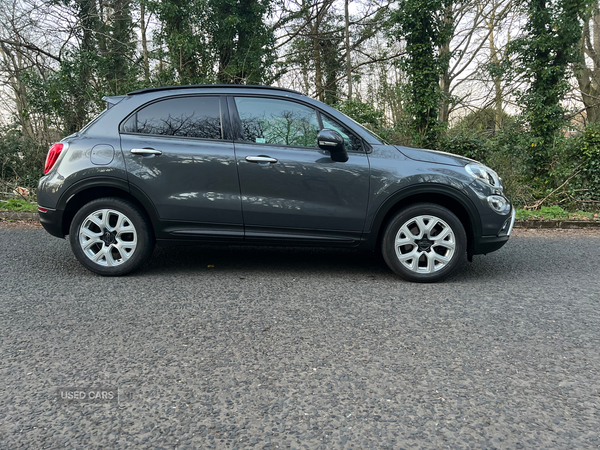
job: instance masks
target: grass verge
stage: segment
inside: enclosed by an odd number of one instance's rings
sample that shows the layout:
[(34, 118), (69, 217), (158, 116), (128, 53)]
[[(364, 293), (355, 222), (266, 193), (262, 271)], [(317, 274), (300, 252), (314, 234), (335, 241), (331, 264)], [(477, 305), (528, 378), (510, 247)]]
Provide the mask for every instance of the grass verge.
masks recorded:
[(594, 213), (582, 211), (570, 212), (566, 211), (558, 206), (543, 207), (539, 210), (533, 211), (521, 209), (517, 209), (516, 216), (516, 220), (578, 220), (589, 221), (600, 220), (598, 213)]
[(23, 199), (10, 199), (8, 200), (0, 200), (0, 210), (5, 210), (19, 212), (37, 212), (37, 204), (29, 202)]

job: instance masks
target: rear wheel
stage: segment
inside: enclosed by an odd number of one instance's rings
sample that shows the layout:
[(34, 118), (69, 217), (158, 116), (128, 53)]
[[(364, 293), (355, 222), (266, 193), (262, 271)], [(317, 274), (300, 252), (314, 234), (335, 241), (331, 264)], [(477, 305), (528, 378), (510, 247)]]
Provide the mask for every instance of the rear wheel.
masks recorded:
[(88, 269), (101, 275), (110, 276), (124, 275), (138, 269), (150, 256), (154, 247), (154, 243), (148, 222), (144, 216), (135, 205), (125, 200), (117, 198), (102, 198), (90, 202), (82, 207), (75, 215), (70, 227), (69, 238), (72, 250), (77, 259)]
[(407, 281), (424, 282), (437, 282), (451, 275), (463, 264), (466, 257), (467, 238), (463, 225), (457, 217), (449, 210), (437, 204), (425, 203), (419, 203), (408, 207), (397, 213), (387, 225), (382, 242), (382, 253), (387, 264), (394, 272)]

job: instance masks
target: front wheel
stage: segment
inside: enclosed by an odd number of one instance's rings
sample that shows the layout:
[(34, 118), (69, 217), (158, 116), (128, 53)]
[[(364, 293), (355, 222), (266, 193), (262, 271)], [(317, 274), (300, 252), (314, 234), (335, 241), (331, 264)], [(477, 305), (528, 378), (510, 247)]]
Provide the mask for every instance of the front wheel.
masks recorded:
[(135, 271), (149, 258), (153, 250), (154, 243), (148, 222), (142, 212), (133, 204), (125, 200), (117, 198), (102, 198), (90, 202), (83, 206), (75, 215), (70, 227), (69, 239), (73, 253), (82, 265), (93, 272), (106, 276), (119, 276)]
[(382, 246), (382, 253), (387, 264), (395, 273), (407, 281), (422, 282), (437, 282), (451, 275), (463, 264), (466, 257), (467, 240), (465, 230), (459, 219), (449, 210), (437, 204), (425, 203), (419, 203), (408, 207), (397, 213), (388, 224), (383, 235)]

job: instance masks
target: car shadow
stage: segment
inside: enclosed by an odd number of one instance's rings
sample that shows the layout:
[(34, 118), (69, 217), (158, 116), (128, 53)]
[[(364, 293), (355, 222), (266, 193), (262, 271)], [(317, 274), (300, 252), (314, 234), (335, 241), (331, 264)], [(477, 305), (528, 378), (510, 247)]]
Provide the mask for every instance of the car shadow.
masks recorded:
[[(206, 273), (206, 271), (226, 271), (239, 274), (248, 273), (276, 274), (331, 275), (357, 276), (383, 280), (400, 280), (387, 266), (380, 252), (371, 252), (348, 249), (334, 248), (235, 246), (193, 245), (189, 246), (157, 247), (151, 259), (141, 271), (135, 273), (139, 276), (151, 275), (159, 273)], [(494, 278), (511, 278), (519, 275), (515, 270), (514, 256), (503, 252), (485, 256), (476, 256), (473, 263), (467, 263), (455, 274), (445, 282), (456, 282), (483, 281)]]
[(333, 273), (380, 275), (393, 276), (379, 252), (368, 252), (349, 249), (327, 248), (279, 247), (228, 246), (194, 245), (190, 246), (157, 247), (151, 259), (139, 274), (151, 274), (159, 272), (196, 272), (208, 270), (221, 270), (245, 272), (316, 273)]

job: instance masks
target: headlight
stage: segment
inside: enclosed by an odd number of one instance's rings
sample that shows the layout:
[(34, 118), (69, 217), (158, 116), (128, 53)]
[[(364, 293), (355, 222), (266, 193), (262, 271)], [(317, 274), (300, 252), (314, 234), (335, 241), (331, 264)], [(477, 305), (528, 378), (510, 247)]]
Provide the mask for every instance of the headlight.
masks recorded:
[(502, 189), (502, 185), (500, 179), (495, 171), (481, 164), (472, 163), (465, 166), (465, 169), (470, 175), (479, 180), (494, 188)]
[(493, 210), (498, 213), (502, 215), (507, 214), (510, 210), (511, 206), (509, 201), (505, 198), (499, 195), (492, 195), (487, 198), (488, 203)]

